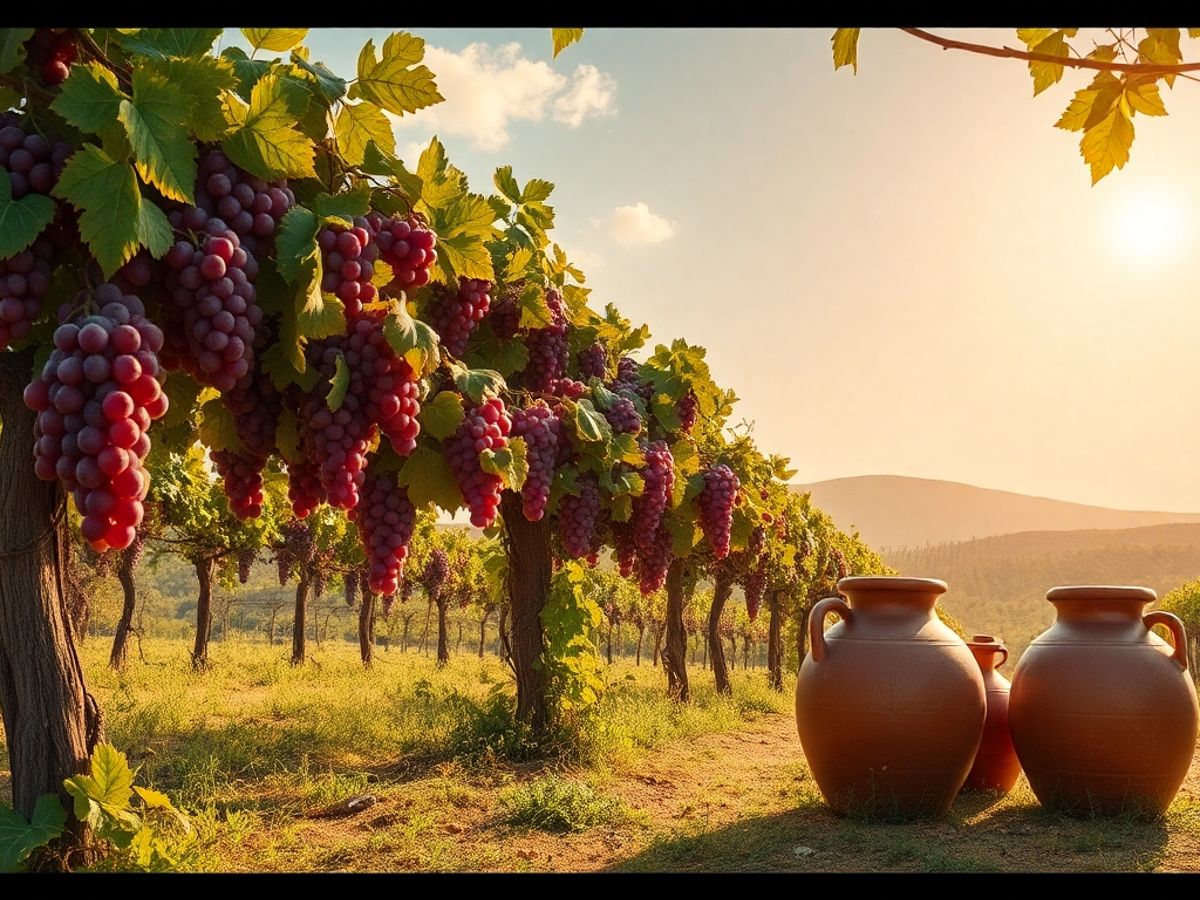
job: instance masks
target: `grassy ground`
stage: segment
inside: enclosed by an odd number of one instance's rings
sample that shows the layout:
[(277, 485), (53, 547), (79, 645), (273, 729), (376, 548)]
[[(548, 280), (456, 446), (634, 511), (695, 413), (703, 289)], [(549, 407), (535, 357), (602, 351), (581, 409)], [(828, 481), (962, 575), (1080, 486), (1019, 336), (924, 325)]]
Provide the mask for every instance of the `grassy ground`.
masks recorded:
[[(507, 673), (497, 659), (460, 656), (442, 672), (416, 653), (380, 652), (375, 670), (364, 673), (350, 644), (327, 644), (303, 670), (288, 666), (285, 649), (249, 644), (214, 645), (212, 671), (193, 675), (184, 642), (147, 641), (147, 661), (118, 676), (104, 668), (106, 648), (97, 640), (83, 648), (90, 682), (105, 711), (109, 738), (141, 766), (141, 780), (167, 792), (192, 813), (200, 839), (188, 865), (200, 870), (931, 870), (1200, 870), (1200, 773), (1194, 771), (1164, 822), (1068, 820), (1042, 813), (1023, 781), (1007, 798), (963, 797), (945, 822), (898, 826), (840, 820), (826, 812), (804, 763), (790, 714), (791, 696), (767, 691), (762, 672), (735, 673), (735, 700), (716, 698), (706, 673), (694, 673), (696, 703), (682, 708), (665, 701), (660, 671), (621, 663), (611, 669), (612, 688), (596, 714), (548, 758), (520, 760), (524, 746), (506, 711)], [(0, 795), (6, 790), (5, 757), (0, 749)]]

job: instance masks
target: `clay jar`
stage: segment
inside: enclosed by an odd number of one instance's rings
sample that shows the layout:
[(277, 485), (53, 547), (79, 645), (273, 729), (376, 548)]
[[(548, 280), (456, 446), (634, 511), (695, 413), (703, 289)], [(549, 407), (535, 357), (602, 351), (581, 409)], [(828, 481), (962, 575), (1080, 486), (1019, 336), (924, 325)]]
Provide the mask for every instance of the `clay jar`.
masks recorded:
[(970, 790), (1008, 792), (1015, 783), (1021, 771), (1010, 734), (1008, 710), (1010, 690), (1010, 682), (996, 670), (1008, 660), (1008, 651), (1002, 642), (990, 635), (975, 635), (967, 644), (979, 665), (985, 686), (987, 705), (987, 712), (981, 743), (963, 789)]
[[(847, 577), (838, 582), (838, 590), (849, 602), (834, 597), (816, 603), (808, 619), (810, 650), (799, 670), (796, 704), (799, 737), (814, 778), (828, 803), (837, 812), (881, 818), (905, 818), (945, 814), (964, 782), (979, 746), (986, 710), (983, 676), (967, 645), (936, 616), (935, 605), (947, 584), (935, 579), (888, 577)], [(835, 612), (842, 620), (824, 632), (824, 619)]]
[[(1014, 673), (1010, 698), (1010, 726), (1019, 760), (1039, 801), (1048, 808), (1077, 814), (1142, 813), (1164, 813), (1186, 775), (1196, 745), (1198, 713), (1196, 690), (1187, 668), (1186, 637), (1181, 620), (1163, 610), (1143, 614), (1144, 607), (1156, 599), (1155, 591), (1144, 587), (1076, 586), (1052, 588), (1045, 596), (1056, 608), (1056, 622), (1028, 646)], [(1173, 648), (1149, 630), (1156, 624), (1166, 625), (1171, 634)]]

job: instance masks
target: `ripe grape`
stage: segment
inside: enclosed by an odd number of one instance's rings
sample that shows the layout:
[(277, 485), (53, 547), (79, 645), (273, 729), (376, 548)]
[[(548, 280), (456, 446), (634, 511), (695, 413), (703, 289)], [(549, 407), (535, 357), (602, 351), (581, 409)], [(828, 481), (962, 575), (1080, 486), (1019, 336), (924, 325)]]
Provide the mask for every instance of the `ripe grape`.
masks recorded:
[(0, 129), (0, 168), (9, 180), (12, 199), (19, 200), (30, 194), (49, 195), (56, 183), (72, 150), (69, 144), (59, 141), (52, 141), (38, 133), (26, 134), (18, 124), (10, 124)]
[(356, 522), (369, 566), (368, 582), (371, 592), (388, 595), (396, 593), (416, 521), (416, 510), (408, 496), (406, 487), (398, 485), (394, 473), (380, 473), (368, 472), (363, 488), (363, 501), (351, 514)]
[(609, 408), (602, 412), (615, 433), (632, 434), (639, 434), (642, 428), (642, 421), (636, 405), (627, 397), (618, 395)]
[(711, 545), (715, 559), (723, 559), (729, 555), (733, 508), (740, 486), (738, 476), (726, 465), (722, 464), (703, 471), (704, 485), (697, 498), (699, 508), (701, 529)]
[(241, 584), (247, 584), (250, 578), (252, 572), (252, 568), (256, 558), (256, 551), (252, 548), (247, 548), (237, 551), (236, 558), (238, 578)]
[(629, 578), (633, 575), (637, 559), (637, 548), (632, 527), (629, 523), (620, 523), (614, 522), (612, 526), (612, 535), (619, 572), (623, 578)]
[(830, 549), (830, 566), (839, 581), (850, 574), (850, 569), (848, 565), (843, 551), (836, 547)]
[(588, 390), (587, 386), (581, 382), (570, 378), (563, 377), (555, 379), (549, 386), (549, 393), (559, 397), (563, 397), (574, 400), (581, 398)]
[(530, 521), (538, 521), (543, 518), (555, 472), (561, 426), (561, 421), (544, 402), (540, 401), (525, 409), (512, 410), (513, 436), (525, 438), (529, 471), (522, 489), (523, 514)]
[(210, 457), (223, 482), (223, 486), (232, 514), (241, 519), (251, 519), (261, 516), (264, 500), (262, 469), (266, 459), (222, 449), (210, 452)]
[(430, 282), (430, 269), (437, 259), (436, 235), (419, 216), (385, 218), (374, 212), (365, 219), (373, 232), (374, 242), (378, 247), (380, 258), (391, 268), (393, 279), (391, 284), (405, 290), (422, 286)]
[(760, 552), (741, 579), (746, 601), (747, 611), (750, 621), (754, 621), (761, 606), (767, 582), (768, 568), (768, 556)]
[[(197, 208), (205, 213), (205, 218), (217, 217), (227, 223), (240, 239), (242, 248), (255, 255), (269, 251), (279, 222), (295, 204), (295, 196), (285, 180), (266, 182), (237, 167), (219, 149), (209, 149), (198, 160), (198, 175), (195, 195)], [(184, 210), (175, 226), (181, 226)]]
[(597, 523), (601, 512), (601, 495), (595, 474), (585, 473), (578, 480), (579, 495), (564, 494), (559, 504), (558, 515), (560, 534), (566, 554), (572, 558), (588, 557), (593, 551)]
[(280, 527), (280, 543), (274, 548), (280, 586), (285, 585), (298, 568), (306, 568), (315, 554), (315, 547), (311, 530), (306, 522), (295, 520), (289, 520)]
[(487, 315), (490, 305), (489, 292), (492, 284), (486, 280), (460, 278), (458, 287), (454, 290), (442, 285), (435, 285), (432, 290), (432, 304), (429, 311), (429, 323), (437, 333), (445, 350), (453, 356), (462, 357), (466, 351), (469, 339), (477, 324)]
[(310, 460), (304, 459), (297, 462), (287, 464), (288, 484), (288, 495), (294, 515), (299, 519), (304, 519), (324, 501), (326, 496), (320, 480), (319, 466)]
[(643, 596), (647, 596), (662, 588), (665, 583), (667, 572), (672, 561), (672, 541), (670, 530), (660, 525), (655, 533), (648, 551), (639, 551), (637, 563), (637, 574), (640, 590)]
[(445, 551), (440, 548), (435, 548), (431, 552), (421, 576), (422, 585), (428, 597), (436, 602), (440, 602), (450, 571), (449, 559)]
[(654, 552), (656, 537), (668, 500), (671, 496), (674, 483), (673, 456), (664, 441), (654, 441), (645, 448), (646, 463), (642, 471), (644, 486), (643, 494), (633, 499), (632, 523), (636, 545), (640, 554), (650, 554)]
[(595, 377), (602, 380), (606, 377), (608, 362), (608, 355), (607, 350), (601, 342), (594, 342), (577, 354), (577, 362), (580, 373), (586, 378)]
[(546, 304), (551, 314), (552, 320), (549, 326), (527, 330), (525, 342), (529, 355), (529, 360), (521, 374), (521, 381), (525, 389), (536, 392), (550, 392), (556, 380), (564, 375), (567, 368), (569, 352), (567, 340), (567, 320), (561, 294), (550, 288), (545, 294)]
[(51, 86), (59, 85), (67, 79), (71, 65), (77, 60), (78, 52), (75, 37), (70, 29), (56, 28), (39, 28), (34, 31), (34, 35), (25, 42), (26, 58), (27, 63), (38, 70), (44, 84)]
[(343, 584), (345, 601), (347, 606), (351, 608), (355, 606), (358, 599), (360, 585), (363, 580), (361, 571), (354, 570), (343, 573)]
[(483, 404), (469, 409), (455, 434), (445, 441), (443, 448), (448, 464), (468, 505), (472, 525), (479, 528), (491, 527), (496, 518), (502, 486), (502, 477), (483, 471), (480, 462), (480, 454), (486, 450), (497, 450), (505, 447), (513, 423), (501, 398), (488, 398)]
[(318, 244), (322, 253), (323, 271), (321, 290), (337, 296), (344, 306), (347, 319), (353, 321), (365, 315), (375, 319), (383, 318), (384, 310), (365, 312), (364, 306), (378, 301), (378, 290), (373, 281), (376, 263), (380, 257), (380, 249), (375, 241), (367, 219), (361, 217), (350, 230), (339, 224), (326, 225), (318, 234)]
[(678, 412), (681, 422), (680, 429), (685, 433), (689, 433), (694, 426), (698, 416), (698, 400), (693, 390), (689, 390), (679, 402), (678, 407)]
[(49, 286), (55, 250), (53, 243), (46, 237), (39, 237), (32, 246), (11, 257), (0, 261), (0, 351), (28, 335), (34, 322), (41, 314), (41, 302)]
[(506, 286), (500, 295), (490, 305), (489, 321), (495, 335), (502, 340), (511, 340), (519, 332), (520, 310), (518, 299), (524, 286), (522, 281)]
[(627, 390), (637, 394), (645, 403), (649, 403), (653, 396), (654, 390), (653, 386), (650, 382), (642, 381), (639, 374), (639, 364), (630, 357), (623, 357), (618, 363), (618, 376), (612, 388), (620, 393)]

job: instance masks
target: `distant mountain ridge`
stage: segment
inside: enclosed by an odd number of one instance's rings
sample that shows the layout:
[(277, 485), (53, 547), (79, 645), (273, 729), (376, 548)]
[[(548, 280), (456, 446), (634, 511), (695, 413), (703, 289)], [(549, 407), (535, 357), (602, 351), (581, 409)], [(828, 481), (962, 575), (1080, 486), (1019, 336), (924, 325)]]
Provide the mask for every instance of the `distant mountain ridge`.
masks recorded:
[(835, 479), (804, 485), (792, 485), (794, 490), (811, 492), (813, 502), (831, 516), (840, 529), (858, 532), (866, 542), (877, 549), (915, 547), (1031, 531), (1116, 530), (1177, 523), (1200, 523), (1200, 513), (1120, 510), (973, 486), (956, 482), (891, 475), (871, 475)]

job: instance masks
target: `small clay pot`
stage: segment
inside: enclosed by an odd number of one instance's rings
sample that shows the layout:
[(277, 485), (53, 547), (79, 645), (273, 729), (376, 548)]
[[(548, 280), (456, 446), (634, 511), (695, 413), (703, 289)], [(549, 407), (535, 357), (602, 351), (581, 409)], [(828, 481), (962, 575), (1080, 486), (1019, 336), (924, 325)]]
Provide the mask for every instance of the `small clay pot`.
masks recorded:
[[(834, 597), (816, 603), (808, 619), (810, 649), (799, 670), (796, 699), (797, 725), (802, 746), (817, 785), (834, 811), (878, 818), (909, 818), (946, 813), (968, 774), (980, 742), (986, 711), (984, 683), (980, 668), (964, 642), (938, 618), (935, 607), (938, 596), (947, 590), (945, 582), (932, 579), (887, 577), (845, 577), (837, 587), (849, 602)], [(833, 611), (843, 620), (824, 631), (824, 618)]]
[(1010, 689), (1010, 682), (996, 670), (1007, 661), (1008, 651), (1001, 641), (990, 635), (975, 635), (967, 644), (979, 665), (985, 686), (987, 702), (987, 712), (981, 743), (963, 789), (1007, 793), (1014, 785), (1021, 771), (1010, 733), (1008, 712)]
[[(1082, 815), (1136, 813), (1159, 815), (1166, 810), (1185, 777), (1195, 750), (1200, 709), (1192, 677), (1187, 668), (1187, 640), (1182, 620), (1162, 610), (1143, 614), (1144, 607), (1158, 598), (1153, 590), (1144, 587), (1075, 586), (1051, 588), (1046, 597), (1056, 608), (1056, 622), (1028, 646), (1013, 674), (1009, 708), (1011, 733), (1019, 760), (1039, 801), (1048, 808)], [(1153, 625), (1163, 625), (1170, 631), (1173, 647), (1151, 632)]]

